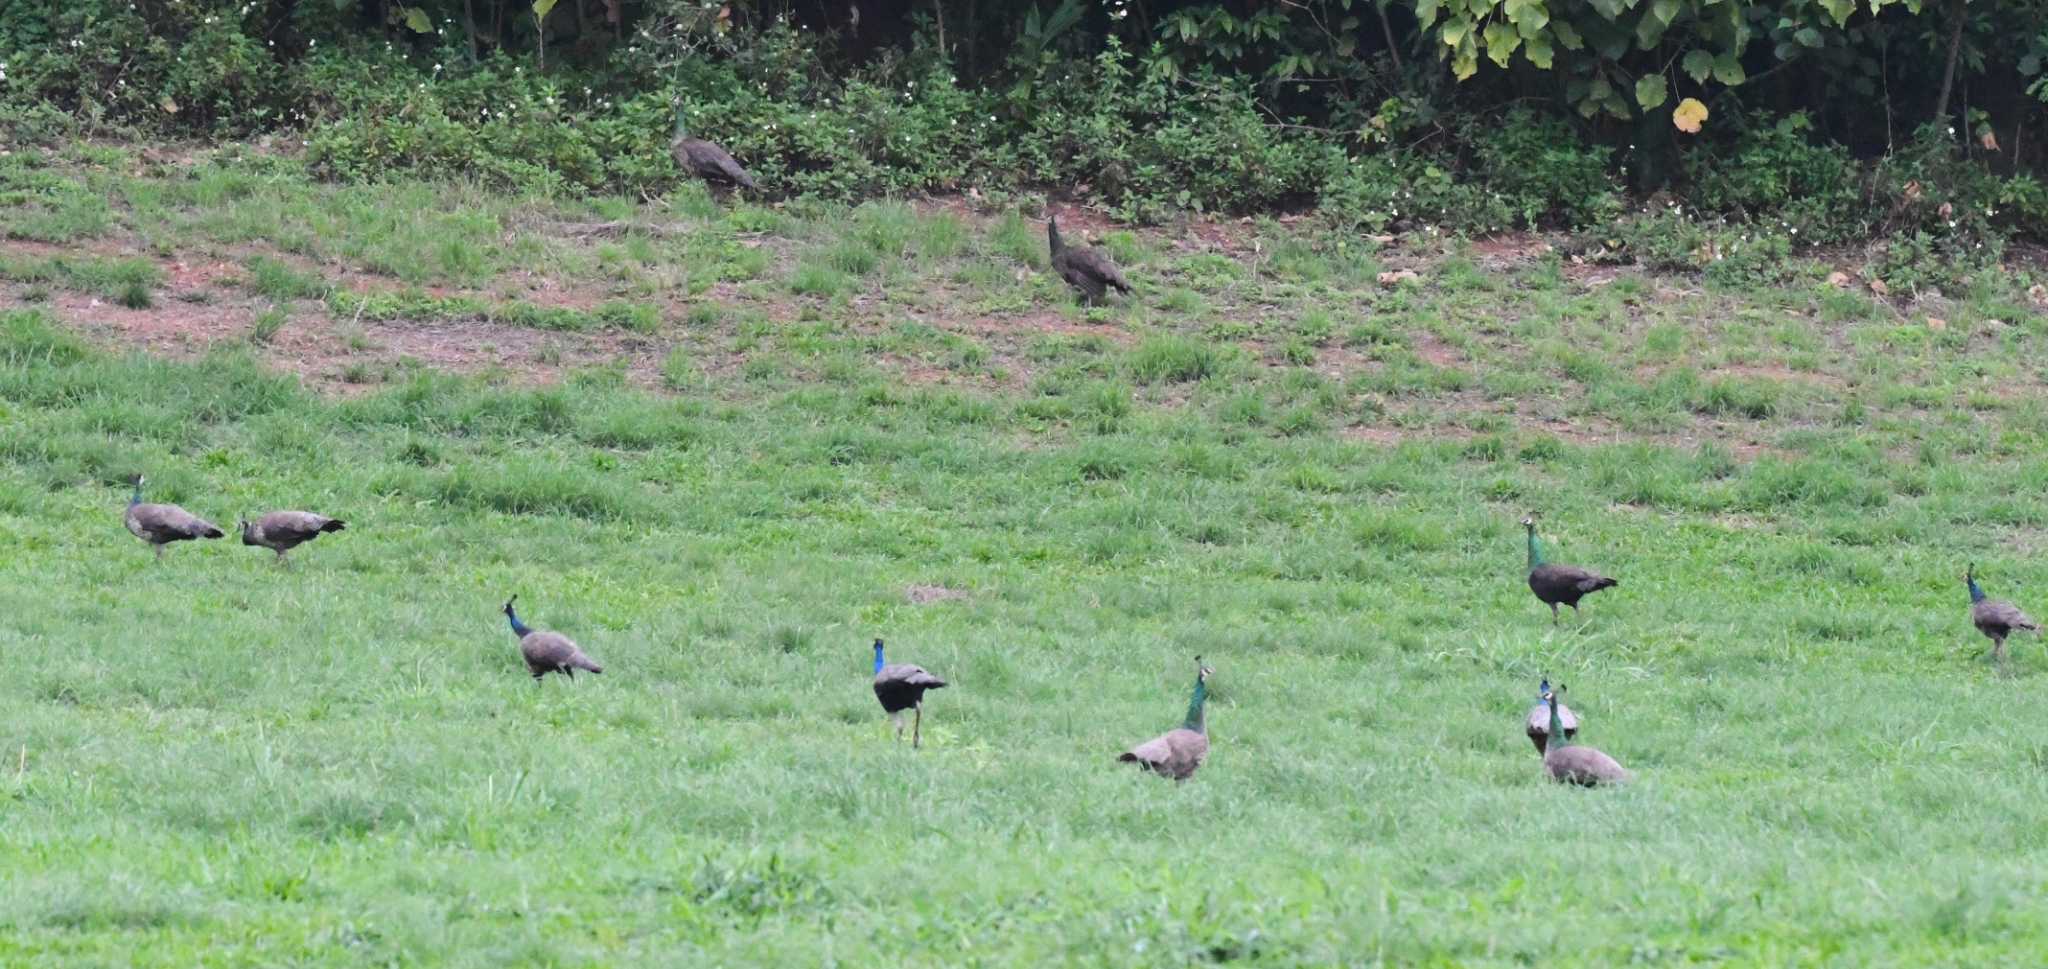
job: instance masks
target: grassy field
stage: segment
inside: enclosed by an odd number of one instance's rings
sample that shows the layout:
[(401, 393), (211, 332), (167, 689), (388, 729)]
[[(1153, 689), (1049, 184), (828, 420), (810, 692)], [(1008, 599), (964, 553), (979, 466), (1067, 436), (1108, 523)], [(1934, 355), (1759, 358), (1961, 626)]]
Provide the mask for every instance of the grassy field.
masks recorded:
[[(2001, 677), (1968, 619), (1962, 569), (2039, 615), (2048, 529), (2048, 322), (2021, 272), (1946, 294), (1882, 300), (1811, 277), (1771, 287), (1579, 264), (1537, 241), (1347, 240), (1302, 223), (1207, 222), (1143, 231), (1094, 226), (1140, 287), (1129, 303), (1084, 310), (1045, 270), (1039, 222), (1011, 210), (886, 203), (850, 211), (677, 199), (581, 203), (486, 196), (458, 185), (320, 186), (255, 152), (171, 154), (95, 147), (0, 158), (0, 712), (0, 964), (41, 966), (514, 965), (2024, 965), (2048, 958), (2048, 654), (2026, 637)], [(284, 569), (233, 540), (173, 546), (161, 566), (120, 525), (126, 477), (146, 470), (151, 495), (217, 521), (284, 506), (348, 518)], [(1587, 740), (1636, 771), (1629, 787), (1591, 792), (1549, 785), (1520, 727), (1541, 675), (1567, 683)], [(1179, 723), (1198, 652), (1213, 666), (1209, 765), (1178, 787), (1112, 763), (1117, 752)], [(921, 752), (895, 742), (867, 685), (874, 637), (954, 684), (929, 698)], [(1540, 511), (1553, 556), (1621, 578), (1557, 627), (1525, 587), (1521, 516)], [(526, 621), (576, 637), (607, 673), (534, 685), (497, 607), (517, 591)]]

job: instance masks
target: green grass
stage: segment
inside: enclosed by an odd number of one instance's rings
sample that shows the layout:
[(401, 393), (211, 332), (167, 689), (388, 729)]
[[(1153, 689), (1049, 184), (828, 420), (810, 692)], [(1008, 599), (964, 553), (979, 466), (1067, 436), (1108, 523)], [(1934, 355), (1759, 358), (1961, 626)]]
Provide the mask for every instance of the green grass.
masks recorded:
[[(211, 169), (186, 179), (121, 182), (116, 218), (184, 246), (235, 246), (250, 289), (211, 308), (249, 321), (182, 362), (104, 348), (98, 316), (67, 303), (0, 313), (0, 651), (0, 965), (1162, 965), (2027, 964), (2048, 927), (2037, 897), (2048, 817), (2042, 644), (2014, 639), (2015, 676), (1996, 676), (1967, 617), (1961, 567), (2039, 615), (2048, 514), (2048, 411), (2035, 373), (2048, 322), (2012, 293), (1973, 295), (1940, 334), (1869, 299), (1804, 288), (1699, 292), (1651, 275), (1588, 283), (1551, 263), (1498, 273), (1454, 256), (1393, 291), (1377, 287), (1378, 259), (1312, 233), (1272, 240), (1264, 270), (1152, 234), (1108, 234), (1164, 301), (1076, 324), (1040, 271), (1043, 226), (1013, 214), (978, 221), (893, 203), (814, 215), (718, 206), (687, 193), (659, 214), (622, 199), (579, 205), (406, 184), (344, 189)], [(173, 546), (161, 567), (120, 525), (126, 478), (146, 470), (151, 494), (222, 523), (278, 507), (348, 518), (282, 568), (233, 540)], [(1561, 790), (1545, 782), (1519, 725), (1542, 675), (1567, 684), (1591, 741), (1639, 775), (1618, 791)], [(428, 370), (362, 334), (454, 319), (547, 329), (471, 377)], [(1210, 764), (1180, 787), (1122, 769), (1114, 754), (1179, 722), (1196, 653), (1214, 667)], [(929, 699), (922, 752), (894, 743), (868, 688), (871, 639), (952, 681)], [(5, 292), (161, 287), (151, 258), (10, 254)], [(1520, 517), (1540, 510), (1552, 556), (1621, 578), (1557, 627), (1525, 587)], [(573, 636), (608, 668), (604, 676), (531, 683), (497, 607), (516, 591), (527, 621)], [(342, 393), (324, 396), (269, 363), (283, 344), (335, 340)], [(545, 226), (678, 219), (680, 235), (589, 237)], [(543, 283), (597, 296), (573, 310), (527, 301)], [(325, 298), (328, 319), (278, 303)], [(916, 606), (911, 587), (964, 594)]]

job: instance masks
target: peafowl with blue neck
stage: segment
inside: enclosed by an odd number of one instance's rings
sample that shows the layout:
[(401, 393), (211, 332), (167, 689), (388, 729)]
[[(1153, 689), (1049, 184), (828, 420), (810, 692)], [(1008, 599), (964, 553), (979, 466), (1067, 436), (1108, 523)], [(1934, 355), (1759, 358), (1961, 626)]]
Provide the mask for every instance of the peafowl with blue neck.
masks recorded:
[(1117, 757), (1119, 762), (1139, 764), (1151, 772), (1181, 782), (1191, 777), (1205, 762), (1209, 747), (1206, 729), (1207, 680), (1214, 672), (1196, 656), (1197, 674), (1187, 713), (1182, 726), (1132, 748)]
[(902, 713), (906, 710), (914, 711), (912, 735), (914, 749), (921, 747), (921, 710), (924, 693), (929, 690), (947, 687), (947, 682), (914, 664), (886, 664), (883, 639), (877, 638), (873, 644), (874, 675), (872, 683), (875, 695), (894, 726), (899, 743), (903, 732)]
[(578, 669), (595, 674), (603, 674), (603, 667), (582, 651), (578, 645), (567, 637), (557, 633), (533, 629), (522, 622), (514, 608), (517, 596), (513, 595), (504, 605), (502, 611), (507, 618), (512, 632), (518, 639), (521, 654), (532, 677), (538, 684), (547, 673), (561, 673), (572, 681)]
[(1976, 628), (1993, 642), (1992, 655), (2001, 668), (2005, 668), (2007, 661), (2005, 642), (2008, 636), (2017, 631), (2039, 631), (2039, 626), (2011, 602), (1988, 599), (1974, 576), (1974, 562), (1966, 570), (1965, 578), (1971, 602), (1971, 619)]
[(1528, 584), (1533, 593), (1553, 610), (1553, 623), (1558, 622), (1560, 604), (1574, 608), (1575, 616), (1579, 614), (1579, 602), (1585, 595), (1618, 585), (1617, 580), (1574, 566), (1546, 562), (1537, 534), (1535, 519), (1532, 515), (1521, 520), (1527, 532)]
[[(1551, 692), (1551, 686), (1546, 678), (1540, 682), (1537, 702), (1530, 710), (1525, 720), (1525, 732), (1534, 745), (1540, 755), (1544, 753), (1551, 734), (1551, 712), (1548, 698)], [(1579, 728), (1578, 718), (1569, 708), (1560, 703), (1556, 711), (1565, 739), (1574, 738)]]

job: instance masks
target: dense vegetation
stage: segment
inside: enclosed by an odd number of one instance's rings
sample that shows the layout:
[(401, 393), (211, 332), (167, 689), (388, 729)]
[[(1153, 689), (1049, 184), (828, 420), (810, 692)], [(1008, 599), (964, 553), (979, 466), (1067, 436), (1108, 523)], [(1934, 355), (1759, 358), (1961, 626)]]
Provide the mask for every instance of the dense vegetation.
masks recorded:
[[(1198, 3), (1015, 6), (959, 0), (776, 4), (601, 0), (530, 4), (500, 0), (22, 1), (0, 23), (0, 130), (19, 143), (86, 133), (274, 134), (324, 177), (377, 180), (404, 170), (475, 177), (525, 189), (634, 193), (666, 189), (677, 175), (662, 147), (679, 104), (697, 132), (725, 142), (779, 195), (843, 200), (921, 191), (1071, 191), (1134, 219), (1192, 210), (1315, 209), (1338, 224), (1378, 231), (1429, 226), (1476, 234), (1533, 226), (1598, 229), (1608, 237), (1704, 233), (1709, 254), (1749, 241), (1784, 251), (1881, 237), (1913, 258), (1991, 259), (2008, 238), (2048, 233), (2048, 193), (2040, 179), (2048, 28), (2040, 0), (1935, 3), (1832, 0), (1482, 0), (1472, 3), (1327, 0), (1274, 6)], [(1629, 202), (1658, 193), (1647, 217)]]

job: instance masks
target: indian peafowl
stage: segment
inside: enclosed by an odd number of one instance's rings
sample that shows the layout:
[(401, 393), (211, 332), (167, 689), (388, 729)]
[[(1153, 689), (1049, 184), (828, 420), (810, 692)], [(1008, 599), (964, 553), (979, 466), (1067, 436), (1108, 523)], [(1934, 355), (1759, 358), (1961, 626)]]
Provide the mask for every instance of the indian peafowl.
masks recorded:
[[(1525, 732), (1540, 754), (1544, 754), (1550, 733), (1550, 709), (1546, 698), (1552, 689), (1546, 678), (1541, 681), (1539, 688), (1538, 703), (1531, 708), (1525, 722)], [(1579, 725), (1577, 716), (1567, 707), (1559, 703), (1558, 716), (1562, 724), (1563, 736), (1568, 739), (1575, 737)]]
[(721, 146), (712, 142), (687, 136), (684, 111), (678, 108), (670, 150), (679, 168), (687, 174), (709, 181), (741, 187), (758, 192), (758, 185), (745, 169)]
[(1578, 614), (1578, 601), (1587, 594), (1618, 585), (1618, 581), (1575, 566), (1545, 563), (1535, 528), (1534, 515), (1521, 520), (1526, 529), (1529, 572), (1528, 585), (1537, 597), (1552, 608), (1554, 624), (1558, 621), (1560, 604), (1570, 606)]
[(1626, 781), (1631, 777), (1612, 757), (1596, 749), (1575, 744), (1571, 732), (1565, 729), (1561, 716), (1562, 707), (1553, 691), (1546, 690), (1543, 696), (1548, 712), (1547, 733), (1552, 739), (1543, 755), (1543, 764), (1550, 777), (1557, 782), (1589, 787)]
[(221, 529), (173, 504), (143, 503), (142, 489), (147, 477), (138, 473), (134, 482), (134, 490), (124, 516), (124, 524), (131, 533), (154, 546), (156, 558), (160, 562), (166, 544), (195, 539), (218, 539), (225, 535)]
[(882, 707), (895, 727), (899, 743), (902, 731), (901, 713), (905, 710), (914, 710), (913, 748), (921, 747), (921, 712), (923, 695), (927, 690), (947, 687), (946, 681), (913, 664), (885, 664), (883, 639), (877, 638), (873, 643), (874, 665), (873, 690)]
[(1086, 246), (1070, 247), (1065, 244), (1058, 230), (1056, 217), (1049, 217), (1047, 225), (1050, 265), (1066, 282), (1080, 292), (1086, 301), (1092, 304), (1102, 300), (1107, 289), (1113, 288), (1127, 295), (1133, 290), (1127, 279), (1107, 253), (1098, 248)]
[(1137, 763), (1162, 776), (1181, 782), (1194, 774), (1204, 763), (1209, 747), (1206, 731), (1205, 707), (1207, 696), (1206, 680), (1214, 671), (1201, 663), (1201, 656), (1196, 656), (1197, 676), (1186, 717), (1181, 727), (1134, 747), (1117, 758), (1119, 762)]
[(588, 656), (570, 639), (557, 633), (531, 629), (518, 618), (514, 609), (515, 594), (505, 604), (502, 610), (508, 619), (514, 635), (518, 637), (521, 654), (536, 683), (547, 673), (560, 672), (572, 680), (577, 669), (600, 675), (604, 668)]
[(1993, 641), (1993, 656), (2002, 668), (2006, 663), (2005, 639), (2014, 631), (2022, 630), (2039, 632), (2039, 626), (2009, 601), (1987, 599), (1974, 577), (1974, 562), (1966, 570), (1966, 581), (1971, 601), (1971, 620), (1982, 633)]
[(288, 566), (288, 551), (323, 534), (345, 530), (345, 521), (309, 512), (299, 511), (274, 511), (261, 516), (253, 523), (245, 519), (239, 522), (243, 545), (264, 547), (275, 551), (277, 563)]

